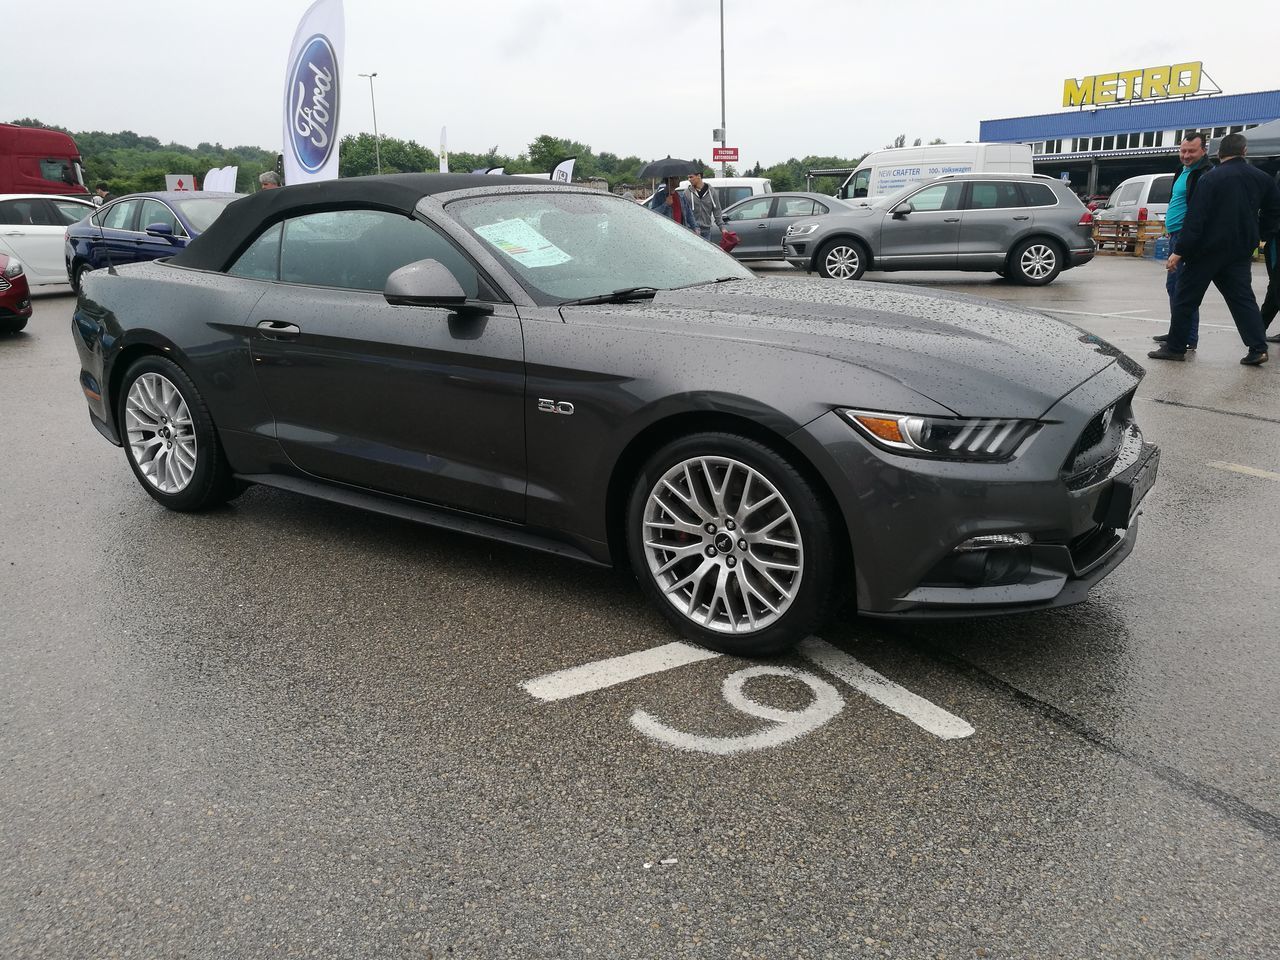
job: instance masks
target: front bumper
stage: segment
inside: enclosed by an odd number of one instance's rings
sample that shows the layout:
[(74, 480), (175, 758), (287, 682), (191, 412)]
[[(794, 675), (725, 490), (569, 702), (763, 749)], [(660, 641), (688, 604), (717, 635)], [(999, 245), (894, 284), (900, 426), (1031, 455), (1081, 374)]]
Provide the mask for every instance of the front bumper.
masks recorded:
[[(1067, 396), (1042, 418), (1047, 422), (1018, 458), (1006, 463), (990, 464), (907, 457), (883, 450), (857, 432), (836, 412), (823, 416), (791, 437), (823, 471), (844, 515), (853, 555), (856, 596), (859, 614), (900, 619), (956, 619), (1040, 610), (1078, 603), (1134, 549), (1141, 500), (1154, 482), (1159, 462), (1159, 449), (1145, 442), (1129, 415), (1127, 398), (1138, 380), (1114, 366)], [(1090, 423), (1106, 409), (1119, 410), (1116, 428), (1124, 437), (1114, 454), (1085, 472), (1067, 477), (1065, 466)], [(997, 534), (1027, 534), (1032, 540), (1028, 545), (984, 551), (957, 551), (969, 539)]]

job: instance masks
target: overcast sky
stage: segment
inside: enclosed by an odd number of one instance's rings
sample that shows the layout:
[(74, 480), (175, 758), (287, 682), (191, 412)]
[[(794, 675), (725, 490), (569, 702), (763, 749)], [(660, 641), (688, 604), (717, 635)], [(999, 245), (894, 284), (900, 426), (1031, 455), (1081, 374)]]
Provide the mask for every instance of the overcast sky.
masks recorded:
[[(1155, 3), (897, 2), (725, 0), (728, 139), (746, 165), (813, 155), (854, 156), (882, 146), (899, 133), (925, 139), (976, 140), (979, 120), (1060, 111), (1063, 78), (1196, 60), (1227, 94), (1280, 88), (1277, 7), (1272, 0), (1217, 6), (1180, 1)], [(620, 5), (559, 0), (477, 0), (443, 3), (420, 0), (346, 0), (346, 60), (340, 134), (372, 130), (368, 82), (356, 74), (375, 71), (379, 130), (438, 149), (440, 127), (447, 124), (450, 149), (518, 154), (542, 132), (585, 142), (595, 150), (642, 156), (711, 156), (711, 131), (720, 121), (719, 10), (718, 0), (655, 0)], [(283, 77), (293, 30), (310, 0), (219, 0), (218, 4), (169, 0), (37, 3), (3, 0), (5, 50), (0, 65), (0, 120), (29, 116), (73, 129), (128, 130), (190, 145), (203, 141), (281, 149)]]

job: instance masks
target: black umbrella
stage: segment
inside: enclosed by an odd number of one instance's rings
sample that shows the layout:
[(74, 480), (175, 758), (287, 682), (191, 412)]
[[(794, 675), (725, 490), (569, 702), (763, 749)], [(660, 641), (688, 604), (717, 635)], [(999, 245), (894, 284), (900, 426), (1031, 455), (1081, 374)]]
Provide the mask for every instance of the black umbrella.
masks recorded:
[(664, 159), (652, 161), (643, 167), (639, 173), (639, 178), (650, 179), (664, 179), (668, 177), (683, 177), (702, 170), (702, 165), (690, 161), (668, 157)]

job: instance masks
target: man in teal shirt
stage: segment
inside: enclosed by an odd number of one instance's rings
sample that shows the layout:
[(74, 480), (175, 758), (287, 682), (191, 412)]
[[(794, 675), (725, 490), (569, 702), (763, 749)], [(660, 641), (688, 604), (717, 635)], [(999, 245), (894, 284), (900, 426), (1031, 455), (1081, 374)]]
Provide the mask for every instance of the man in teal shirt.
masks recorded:
[[(1177, 237), (1181, 230), (1192, 194), (1201, 176), (1212, 168), (1207, 153), (1204, 135), (1198, 132), (1189, 132), (1181, 142), (1179, 152), (1182, 168), (1174, 184), (1165, 219), (1165, 231), (1171, 240), (1170, 251), (1176, 247)], [(1185, 264), (1171, 259), (1167, 264), (1166, 287), (1171, 309), (1176, 292), (1178, 279), (1185, 268)], [(1193, 313), (1187, 348), (1193, 350), (1198, 346), (1199, 311), (1197, 307)], [(1167, 334), (1152, 338), (1159, 343), (1165, 343), (1168, 338)]]

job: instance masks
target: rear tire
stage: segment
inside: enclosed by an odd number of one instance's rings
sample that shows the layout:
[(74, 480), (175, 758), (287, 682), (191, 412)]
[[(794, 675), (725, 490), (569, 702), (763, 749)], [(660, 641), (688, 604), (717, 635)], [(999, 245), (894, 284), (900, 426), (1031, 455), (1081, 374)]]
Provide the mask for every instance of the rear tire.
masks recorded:
[(1063, 269), (1064, 254), (1059, 245), (1051, 240), (1035, 238), (1017, 244), (1010, 256), (1008, 266), (1009, 276), (1022, 284), (1032, 286), (1043, 286), (1053, 281)]
[(869, 254), (861, 243), (855, 240), (836, 239), (828, 242), (821, 248), (816, 259), (818, 273), (824, 278), (855, 281), (860, 279), (866, 271), (869, 258)]
[(672, 441), (654, 453), (641, 470), (628, 501), (626, 521), (628, 557), (646, 595), (682, 635), (706, 647), (741, 656), (763, 656), (784, 653), (819, 627), (833, 608), (842, 582), (842, 554), (832, 534), (845, 528), (826, 506), (827, 498), (787, 460), (760, 441), (729, 433), (703, 432)]
[(178, 365), (160, 356), (145, 356), (133, 364), (124, 374), (118, 400), (118, 427), (132, 471), (148, 494), (168, 509), (185, 512), (207, 509), (227, 502), (242, 491), (244, 486), (236, 482), (221, 446), (209, 409), (192, 381)]
[(71, 284), (74, 292), (79, 293), (81, 289), (83, 277), (90, 269), (87, 263), (82, 262), (75, 265), (73, 269)]

